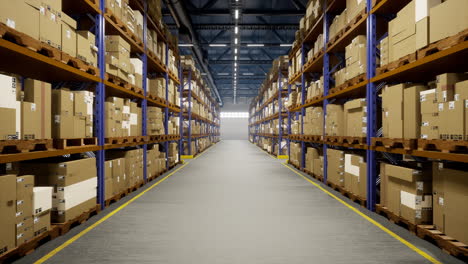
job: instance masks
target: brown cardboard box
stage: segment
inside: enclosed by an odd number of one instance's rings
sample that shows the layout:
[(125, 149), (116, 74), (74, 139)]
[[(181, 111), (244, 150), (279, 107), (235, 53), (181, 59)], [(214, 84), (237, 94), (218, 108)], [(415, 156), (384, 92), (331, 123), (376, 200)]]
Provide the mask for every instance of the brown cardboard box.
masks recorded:
[[(2, 0), (0, 3), (3, 8), (0, 8), (0, 21), (8, 26), (28, 35), (35, 39), (39, 39), (39, 2), (34, 0), (25, 0), (21, 1), (15, 0)], [(22, 12), (18, 12), (19, 9)]]
[(0, 126), (0, 140), (17, 139), (18, 136), (16, 128), (16, 109), (12, 108), (4, 108), (0, 107), (0, 122), (3, 126)]
[(414, 224), (430, 224), (432, 221), (432, 185), (431, 168), (423, 168), (419, 170), (387, 164), (384, 164), (385, 168), (381, 174), (385, 178), (382, 182), (381, 188), (386, 190), (381, 194), (384, 195), (385, 206), (392, 212)]
[(77, 35), (77, 57), (91, 65), (96, 66), (97, 64), (97, 56), (95, 48), (95, 37), (91, 32), (78, 30), (76, 31)]
[(40, 126), (40, 122), (41, 115), (35, 103), (25, 102), (21, 102), (21, 131), (22, 139), (33, 139), (40, 138), (39, 136), (41, 132)]
[(25, 175), (23, 176), (18, 176), (16, 179), (16, 223), (20, 223), (27, 219), (32, 217), (33, 207), (33, 199), (34, 175)]
[(462, 164), (458, 164), (460, 168), (449, 168), (443, 163), (434, 162), (433, 167), (433, 182), (434, 208), (434, 224), (439, 231), (463, 243), (468, 244), (468, 230), (466, 227), (468, 223), (468, 196), (465, 194), (468, 193), (468, 173)]
[(75, 20), (64, 13), (62, 13), (61, 26), (61, 43), (62, 51), (67, 54), (73, 57), (76, 57), (77, 47), (77, 37), (76, 35), (77, 23)]
[(367, 167), (365, 161), (364, 163), (364, 158), (358, 155), (352, 154), (345, 154), (345, 178), (344, 185), (345, 189), (362, 198), (366, 198), (366, 191), (365, 193), (366, 187), (367, 177), (365, 173), (360, 171)]
[(126, 173), (126, 159), (124, 158), (120, 158), (118, 159), (114, 159), (112, 162), (112, 175), (114, 183), (113, 189), (114, 189), (115, 194), (122, 192), (124, 188), (129, 187), (128, 184), (128, 179)]
[(345, 155), (343, 151), (333, 149), (329, 148), (328, 150), (327, 148), (327, 160), (328, 158), (327, 177), (328, 175), (327, 181), (339, 186), (344, 187), (345, 185), (344, 167), (345, 163)]
[(454, 99), (455, 101), (464, 100), (468, 100), (468, 80), (464, 81), (458, 82), (455, 84), (455, 92)]
[(1, 214), (0, 221), (0, 254), (8, 251), (14, 248), (16, 240), (15, 237), (15, 233), (16, 207), (15, 203), (16, 199), (16, 175), (2, 175), (0, 178), (0, 210)]
[(437, 101), (438, 103), (452, 101), (454, 100), (455, 88), (455, 84), (459, 82), (461, 82), (465, 80), (468, 80), (468, 74), (464, 73), (447, 73), (439, 75), (436, 77), (437, 89), (436, 87)]
[(344, 134), (345, 136), (364, 137), (367, 135), (367, 121), (366, 100), (363, 98), (353, 100), (349, 101), (344, 104), (344, 123), (345, 121)]
[(332, 104), (328, 104), (327, 107), (326, 123), (325, 128), (326, 135), (331, 136), (343, 136), (344, 134), (344, 127), (345, 129), (344, 120), (344, 114), (343, 105)]
[(19, 246), (26, 242), (30, 241), (34, 236), (34, 232), (33, 217), (31, 216), (26, 220), (16, 225), (16, 246)]
[(51, 107), (52, 103), (51, 88), (51, 84), (40, 81), (29, 79), (25, 79), (24, 84), (24, 101), (27, 102), (35, 103), (38, 114), (38, 119), (36, 122), (38, 133), (35, 138), (40, 139), (50, 139), (52, 135), (51, 130), (52, 121), (51, 120), (51, 115), (52, 111)]
[(74, 133), (75, 118), (73, 115), (64, 113), (60, 115), (54, 115), (54, 119), (53, 128), (52, 132), (53, 138), (61, 139), (70, 138), (74, 138), (75, 131)]
[[(452, 36), (468, 28), (468, 18), (466, 15), (466, 10), (468, 10), (468, 2), (464, 0), (448, 0), (430, 9), (430, 42), (432, 43), (450, 36)], [(452, 19), (447, 19), (449, 17)]]
[(439, 103), (439, 135), (441, 139), (452, 140), (464, 140), (466, 134), (465, 129), (465, 101), (450, 101), (443, 103)]
[(33, 223), (34, 236), (37, 236), (50, 230), (51, 218), (51, 211), (49, 210), (33, 217), (33, 220), (34, 224)]
[(105, 39), (106, 43), (106, 51), (109, 52), (120, 52), (125, 51), (128, 53), (128, 57), (130, 56), (129, 52), (131, 48), (130, 44), (123, 39), (120, 35), (107, 35)]
[(53, 104), (52, 113), (55, 114), (66, 114), (73, 115), (74, 113), (74, 95), (71, 91), (63, 89), (58, 89), (60, 90), (53, 90), (52, 93), (52, 106)]
[(439, 113), (431, 113), (429, 114), (421, 114), (421, 133), (420, 138), (425, 139), (439, 139)]
[(403, 138), (403, 91), (406, 86), (405, 84), (400, 84), (398, 85), (390, 86), (386, 86), (382, 91), (382, 109), (383, 113), (382, 118), (384, 126), (383, 127), (383, 137), (390, 138)]
[(94, 197), (88, 200), (65, 210), (53, 210), (51, 213), (51, 218), (54, 223), (64, 223), (71, 220), (92, 209), (96, 206), (96, 197)]
[(73, 138), (85, 138), (86, 136), (86, 130), (85, 132), (86, 126), (86, 118), (81, 116), (74, 116), (73, 119)]
[(51, 8), (51, 6), (46, 3), (42, 2), (40, 8), (39, 26), (40, 28), (40, 40), (56, 48), (61, 49), (61, 11), (58, 11)]
[(431, 89), (424, 91), (420, 92), (421, 114), (430, 114), (437, 113), (438, 111), (438, 107), (436, 93), (436, 89)]
[(403, 138), (408, 139), (414, 139), (419, 138), (420, 134), (421, 115), (420, 96), (420, 92), (425, 90), (427, 88), (422, 85), (414, 85), (416, 86), (411, 86), (404, 89), (403, 94), (404, 98), (403, 99)]

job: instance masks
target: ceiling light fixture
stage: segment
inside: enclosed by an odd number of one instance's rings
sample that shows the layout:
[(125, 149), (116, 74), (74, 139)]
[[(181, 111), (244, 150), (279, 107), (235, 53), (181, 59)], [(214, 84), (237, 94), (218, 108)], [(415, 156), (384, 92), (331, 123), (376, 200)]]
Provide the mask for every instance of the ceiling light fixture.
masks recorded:
[(294, 45), (292, 44), (280, 44), (281, 47), (291, 47)]
[(236, 25), (234, 30), (235, 34), (238, 34), (239, 30), (239, 27), (237, 26)]
[(237, 8), (235, 11), (235, 19), (238, 19), (239, 17), (239, 11)]
[(237, 46), (238, 42), (238, 38), (235, 38), (235, 43)]
[(210, 47), (225, 47), (228, 45), (226, 44), (209, 44)]
[(247, 47), (263, 47), (266, 45), (262, 44), (247, 44)]
[(193, 44), (180, 44), (177, 46), (182, 47), (193, 47)]
[(238, 53), (238, 49), (236, 48), (235, 47), (234, 53), (237, 54)]

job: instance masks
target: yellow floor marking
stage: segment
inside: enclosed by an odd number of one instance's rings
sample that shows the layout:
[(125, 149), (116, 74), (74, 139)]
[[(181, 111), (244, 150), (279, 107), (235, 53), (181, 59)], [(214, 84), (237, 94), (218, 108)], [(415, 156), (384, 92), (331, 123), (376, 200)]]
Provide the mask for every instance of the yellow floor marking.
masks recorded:
[(42, 257), (42, 258), (35, 262), (35, 264), (39, 264), (43, 263), (71, 244), (90, 231), (101, 224), (136, 200), (155, 187), (180, 170), (191, 163), (189, 161), (166, 176), (157, 182), (152, 185), (147, 189), (145, 190), (117, 208), (87, 228), (68, 240), (63, 244), (56, 248), (46, 255)]
[(286, 167), (292, 171), (296, 174), (300, 176), (313, 185), (339, 202), (344, 205), (351, 210), (371, 223), (379, 228), (388, 234), (420, 255), (432, 263), (437, 264), (443, 264), (439, 261), (423, 251), (411, 243), (390, 230), (352, 206), (347, 203), (321, 186), (310, 179), (299, 173), (294, 169), (289, 166), (285, 163), (281, 163)]

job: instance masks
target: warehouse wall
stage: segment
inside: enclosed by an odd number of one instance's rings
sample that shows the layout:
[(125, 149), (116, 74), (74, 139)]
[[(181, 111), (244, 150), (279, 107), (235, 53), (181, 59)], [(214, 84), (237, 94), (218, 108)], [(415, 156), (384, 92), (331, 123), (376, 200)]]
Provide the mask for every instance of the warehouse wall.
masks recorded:
[[(221, 118), (221, 140), (248, 140), (248, 118)], [(237, 104), (225, 103), (225, 105), (221, 108), (221, 112), (248, 112), (249, 106), (246, 104)]]

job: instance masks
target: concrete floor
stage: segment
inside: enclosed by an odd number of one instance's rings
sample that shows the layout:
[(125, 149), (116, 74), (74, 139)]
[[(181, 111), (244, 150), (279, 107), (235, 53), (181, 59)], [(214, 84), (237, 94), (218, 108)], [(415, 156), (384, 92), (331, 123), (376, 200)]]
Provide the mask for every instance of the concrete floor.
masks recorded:
[[(360, 263), (431, 263), (424, 258), (294, 173), (247, 141), (222, 141), (162, 183), (49, 259), (46, 263), (172, 263), (176, 264), (187, 263), (219, 264), (228, 263)], [(462, 263), (443, 253), (436, 247), (410, 234), (405, 230), (372, 213), (360, 208), (364, 212), (432, 256), (445, 263)], [(130, 196), (68, 234), (48, 243), (16, 263), (32, 263), (108, 213), (131, 197)]]

